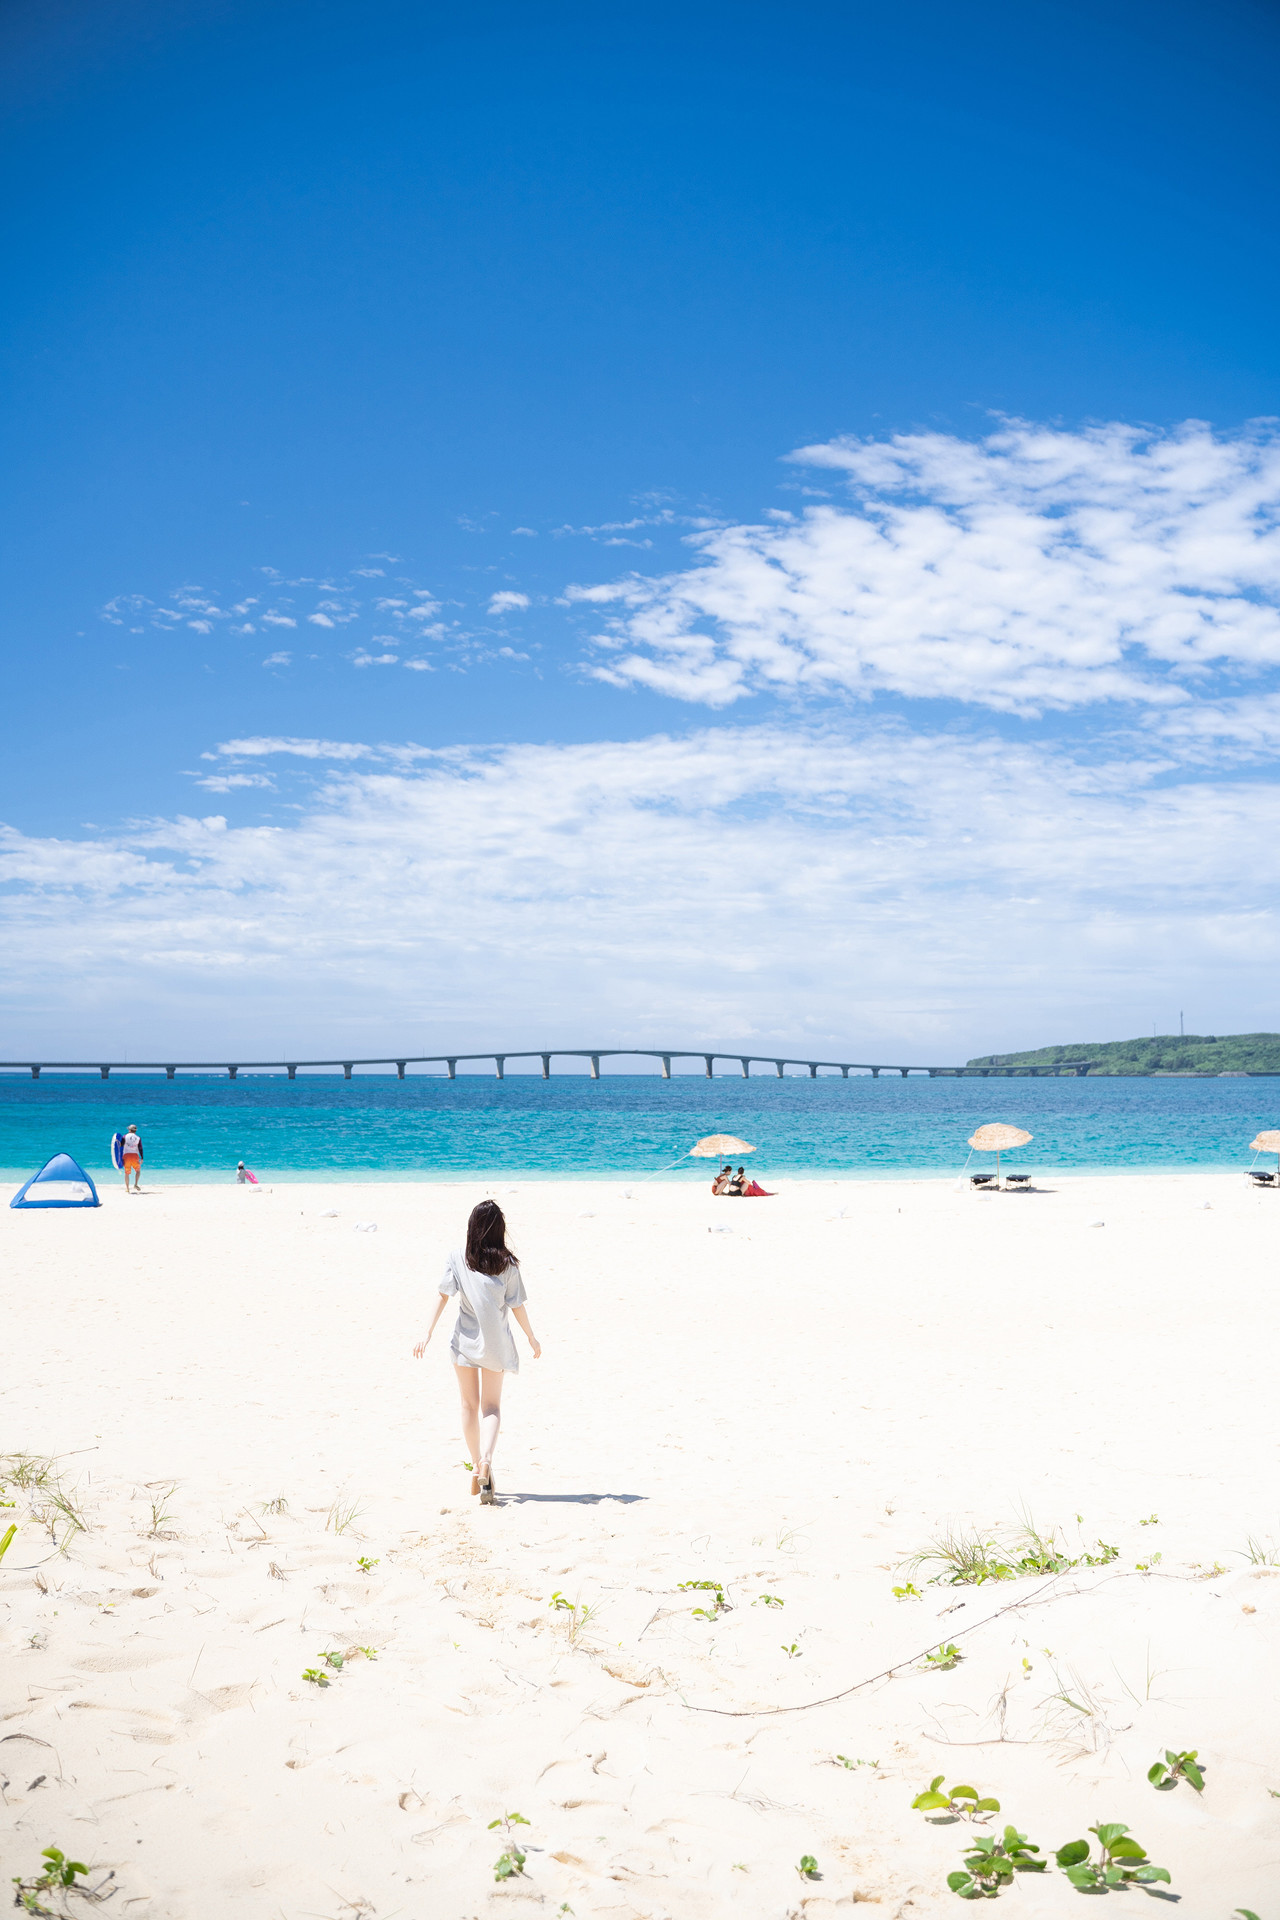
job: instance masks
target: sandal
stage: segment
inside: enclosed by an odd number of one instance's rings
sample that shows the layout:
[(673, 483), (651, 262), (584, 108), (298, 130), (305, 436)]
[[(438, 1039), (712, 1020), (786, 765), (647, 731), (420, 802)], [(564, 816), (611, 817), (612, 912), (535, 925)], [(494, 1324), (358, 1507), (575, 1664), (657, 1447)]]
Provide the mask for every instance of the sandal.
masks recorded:
[(482, 1463), (479, 1472), (479, 1482), (480, 1504), (496, 1504), (495, 1495), (496, 1491), (493, 1480), (491, 1463)]

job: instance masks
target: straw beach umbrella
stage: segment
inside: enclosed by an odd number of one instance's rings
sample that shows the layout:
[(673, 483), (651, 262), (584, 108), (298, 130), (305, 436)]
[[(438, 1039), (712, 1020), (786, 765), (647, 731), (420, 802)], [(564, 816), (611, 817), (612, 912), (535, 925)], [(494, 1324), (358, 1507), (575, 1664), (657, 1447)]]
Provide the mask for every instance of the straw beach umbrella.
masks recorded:
[(997, 1160), (996, 1177), (998, 1182), (1000, 1175), (1000, 1153), (1029, 1143), (1033, 1137), (1030, 1133), (1006, 1123), (989, 1123), (978, 1128), (968, 1143), (973, 1150), (995, 1152)]
[(697, 1157), (723, 1159), (738, 1153), (749, 1154), (755, 1150), (752, 1144), (726, 1134), (716, 1134), (699, 1139), (689, 1151), (689, 1157)]
[(1277, 1181), (1280, 1182), (1280, 1130), (1259, 1131), (1251, 1146), (1254, 1151), (1273, 1152), (1277, 1154)]

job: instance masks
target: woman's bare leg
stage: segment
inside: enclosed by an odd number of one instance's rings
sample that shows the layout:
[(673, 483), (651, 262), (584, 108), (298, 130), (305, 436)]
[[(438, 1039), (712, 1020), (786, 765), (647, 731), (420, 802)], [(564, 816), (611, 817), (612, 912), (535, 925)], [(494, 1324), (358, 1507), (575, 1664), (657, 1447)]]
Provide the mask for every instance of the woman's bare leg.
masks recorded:
[(504, 1373), (500, 1370), (481, 1369), (480, 1373), (481, 1393), (481, 1417), (478, 1461), (483, 1466), (491, 1463), (500, 1428), (500, 1405)]
[(460, 1391), (462, 1428), (465, 1443), (474, 1469), (478, 1468), (480, 1460), (480, 1371), (472, 1367), (456, 1366), (455, 1371)]

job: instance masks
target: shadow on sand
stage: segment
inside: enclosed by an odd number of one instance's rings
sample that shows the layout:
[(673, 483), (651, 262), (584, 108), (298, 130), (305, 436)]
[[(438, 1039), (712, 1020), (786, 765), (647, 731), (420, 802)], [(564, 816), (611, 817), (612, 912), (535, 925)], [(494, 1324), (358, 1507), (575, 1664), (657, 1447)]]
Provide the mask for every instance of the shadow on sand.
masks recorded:
[(540, 1503), (592, 1505), (611, 1500), (624, 1504), (640, 1502), (648, 1497), (634, 1494), (610, 1493), (548, 1494), (544, 1493), (509, 1492), (497, 1494), (497, 1505), (517, 1504), (529, 1502)]

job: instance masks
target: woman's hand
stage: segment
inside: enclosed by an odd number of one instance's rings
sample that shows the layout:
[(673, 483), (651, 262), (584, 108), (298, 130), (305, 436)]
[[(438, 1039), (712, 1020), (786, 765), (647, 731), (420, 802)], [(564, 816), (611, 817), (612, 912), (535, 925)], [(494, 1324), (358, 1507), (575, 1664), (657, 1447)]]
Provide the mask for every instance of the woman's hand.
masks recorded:
[(431, 1332), (429, 1331), (422, 1340), (415, 1345), (413, 1352), (416, 1359), (421, 1359), (424, 1355), (431, 1338)]
[(536, 1360), (541, 1357), (542, 1349), (538, 1340), (530, 1334), (530, 1342), (532, 1353), (532, 1357)]

